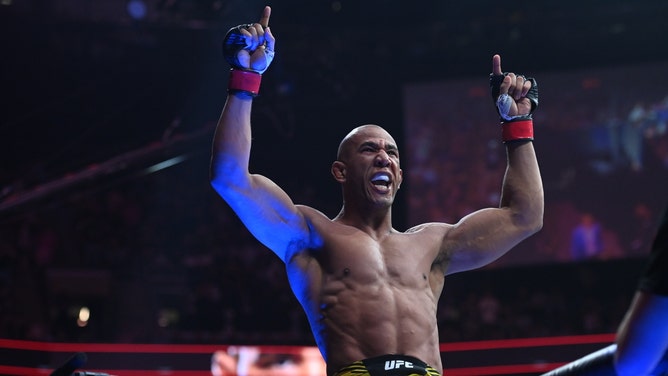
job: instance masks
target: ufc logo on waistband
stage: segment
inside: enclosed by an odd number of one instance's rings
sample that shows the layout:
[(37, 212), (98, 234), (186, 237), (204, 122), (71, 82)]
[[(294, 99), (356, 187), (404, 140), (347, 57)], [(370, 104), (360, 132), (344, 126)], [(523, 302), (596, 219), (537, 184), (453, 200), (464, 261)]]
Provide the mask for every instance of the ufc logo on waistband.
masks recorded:
[(396, 369), (404, 367), (405, 368), (413, 368), (413, 363), (407, 361), (401, 360), (391, 360), (385, 362), (385, 370), (389, 370)]

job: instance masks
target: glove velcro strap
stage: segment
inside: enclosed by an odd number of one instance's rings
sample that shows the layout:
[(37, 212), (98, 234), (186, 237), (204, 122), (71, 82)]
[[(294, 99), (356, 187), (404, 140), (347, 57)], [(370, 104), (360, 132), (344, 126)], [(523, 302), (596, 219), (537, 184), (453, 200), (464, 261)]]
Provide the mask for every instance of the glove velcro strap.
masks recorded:
[(501, 127), (502, 129), (502, 139), (504, 143), (507, 142), (525, 140), (534, 140), (533, 127), (533, 123), (532, 119), (527, 119), (525, 120), (514, 121), (508, 122), (503, 122)]
[(245, 93), (254, 97), (258, 95), (260, 87), (262, 75), (255, 72), (235, 69), (231, 69), (228, 86), (228, 92), (233, 93)]

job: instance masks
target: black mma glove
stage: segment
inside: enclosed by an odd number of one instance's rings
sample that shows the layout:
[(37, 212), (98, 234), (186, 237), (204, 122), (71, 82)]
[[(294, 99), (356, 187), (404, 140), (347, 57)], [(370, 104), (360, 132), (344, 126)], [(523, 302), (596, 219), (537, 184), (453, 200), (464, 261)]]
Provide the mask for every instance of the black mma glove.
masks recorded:
[[(254, 97), (258, 95), (261, 81), (261, 76), (267, 69), (273, 60), (274, 56), (274, 43), (273, 36), (266, 40), (265, 36), (257, 37), (253, 37), (244, 33), (244, 31), (250, 33), (249, 29), (254, 28), (256, 24), (244, 24), (232, 28), (228, 30), (223, 41), (222, 48), (223, 56), (231, 66), (230, 76), (228, 86), (228, 93), (239, 94)], [(264, 58), (257, 58), (258, 49), (260, 50)], [(266, 27), (267, 33), (270, 33)]]
[(504, 142), (528, 140), (533, 140), (533, 128), (532, 115), (538, 105), (538, 87), (535, 78), (525, 78), (525, 80), (531, 82), (531, 87), (525, 97), (530, 100), (531, 108), (528, 114), (514, 115), (508, 115), (514, 99), (507, 94), (500, 94), (500, 87), (507, 73), (500, 75), (490, 74), (490, 86), (492, 98), (495, 104), (496, 109), (501, 119), (502, 133), (502, 138)]
[[(273, 60), (274, 56), (273, 46), (266, 44), (264, 39), (257, 45), (253, 45), (252, 38), (244, 34), (241, 30), (247, 30), (256, 24), (242, 24), (228, 30), (224, 38), (222, 45), (223, 56), (233, 69), (248, 70), (261, 74), (265, 72)], [(257, 49), (261, 49), (265, 56), (265, 62), (264, 67), (259, 67), (253, 66), (249, 62), (243, 62), (239, 60), (240, 52), (245, 49), (250, 57)]]

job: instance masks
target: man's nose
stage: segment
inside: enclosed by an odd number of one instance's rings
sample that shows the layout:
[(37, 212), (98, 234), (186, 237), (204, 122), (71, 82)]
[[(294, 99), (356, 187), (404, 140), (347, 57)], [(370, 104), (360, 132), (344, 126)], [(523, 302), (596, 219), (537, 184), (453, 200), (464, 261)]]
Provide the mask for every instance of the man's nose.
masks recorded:
[(386, 152), (382, 151), (380, 151), (376, 156), (375, 161), (375, 165), (379, 167), (386, 167), (390, 165), (391, 164), (391, 160)]

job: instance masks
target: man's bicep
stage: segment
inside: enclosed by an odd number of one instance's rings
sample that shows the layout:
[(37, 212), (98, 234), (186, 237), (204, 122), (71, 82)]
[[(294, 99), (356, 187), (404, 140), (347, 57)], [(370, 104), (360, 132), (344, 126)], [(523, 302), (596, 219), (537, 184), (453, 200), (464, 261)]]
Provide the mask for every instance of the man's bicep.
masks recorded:
[(477, 211), (466, 216), (451, 228), (444, 237), (444, 247), (449, 249), (450, 264), (448, 268), (448, 274), (479, 268), (489, 264), (506, 253), (524, 238), (518, 228), (513, 224), (511, 211), (504, 208), (489, 208)]
[(304, 216), (285, 191), (269, 179), (261, 175), (251, 175), (248, 184), (243, 186), (238, 186), (221, 195), (256, 239), (273, 251), (285, 262), (287, 252), (296, 247), (308, 247), (310, 234), (308, 225)]

